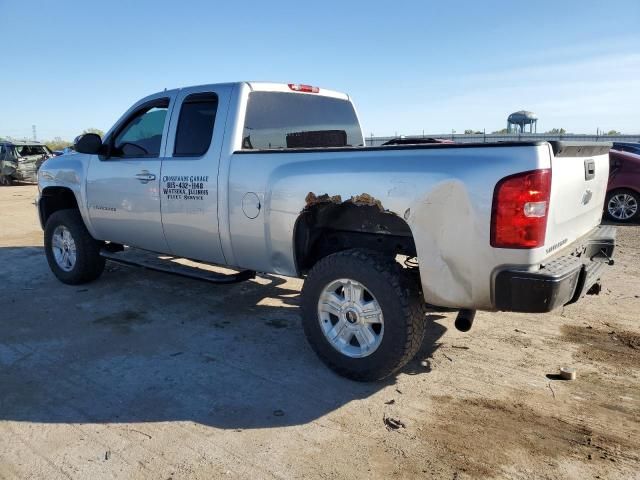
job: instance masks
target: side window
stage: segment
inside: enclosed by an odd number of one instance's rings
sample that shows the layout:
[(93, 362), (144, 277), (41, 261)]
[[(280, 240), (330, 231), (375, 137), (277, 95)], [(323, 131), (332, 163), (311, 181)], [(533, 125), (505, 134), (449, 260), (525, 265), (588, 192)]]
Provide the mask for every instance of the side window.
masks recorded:
[(14, 146), (7, 146), (6, 156), (5, 160), (16, 160), (18, 156), (18, 152)]
[(218, 103), (218, 96), (214, 93), (196, 93), (186, 97), (182, 105), (178, 122), (173, 157), (195, 156), (202, 156), (208, 151), (212, 138)]
[(113, 156), (132, 157), (158, 157), (160, 153), (161, 140), (168, 108), (169, 100), (165, 99), (143, 107), (132, 115), (118, 132), (113, 142)]

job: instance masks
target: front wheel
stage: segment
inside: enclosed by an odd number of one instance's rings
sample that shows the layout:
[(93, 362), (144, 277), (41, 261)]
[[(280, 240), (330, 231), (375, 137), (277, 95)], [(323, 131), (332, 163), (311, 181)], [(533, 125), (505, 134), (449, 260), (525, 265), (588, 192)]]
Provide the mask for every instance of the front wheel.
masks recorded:
[(86, 228), (78, 210), (72, 209), (55, 211), (49, 218), (46, 223), (44, 235), (44, 240), (46, 257), (51, 270), (61, 282), (73, 285), (85, 283), (95, 280), (102, 274), (105, 266), (105, 259), (99, 255), (101, 243), (92, 238)]
[(639, 205), (640, 201), (640, 195), (634, 191), (627, 189), (620, 189), (609, 192), (606, 197), (605, 206), (607, 217), (612, 220), (618, 222), (630, 222), (639, 217), (640, 215)]
[(373, 381), (389, 376), (410, 361), (420, 348), (425, 331), (425, 305), (415, 283), (393, 258), (389, 258), (373, 251), (354, 249), (333, 254), (322, 259), (311, 270), (304, 284), (302, 295), (303, 325), (306, 336), (313, 349), (326, 364), (340, 375), (359, 381)]

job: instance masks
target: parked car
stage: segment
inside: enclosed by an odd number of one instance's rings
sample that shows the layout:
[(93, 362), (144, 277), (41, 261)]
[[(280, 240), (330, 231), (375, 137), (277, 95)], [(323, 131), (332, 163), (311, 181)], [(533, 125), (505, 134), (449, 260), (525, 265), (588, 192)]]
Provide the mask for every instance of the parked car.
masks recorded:
[(33, 183), (37, 182), (37, 173), (43, 162), (49, 158), (53, 157), (53, 153), (49, 150), (47, 146), (41, 143), (32, 141), (10, 141), (4, 140), (0, 142), (0, 184), (9, 184), (15, 181), (31, 182)]
[(66, 147), (60, 150), (54, 150), (53, 153), (55, 156), (59, 156), (67, 154), (71, 154), (75, 153), (75, 150), (72, 148), (74, 147)]
[(635, 154), (640, 156), (640, 143), (636, 142), (613, 142), (612, 150), (627, 152)]
[(614, 144), (614, 149), (609, 151), (610, 165), (610, 170), (605, 207), (605, 214), (611, 220), (625, 223), (636, 221), (640, 218), (640, 149), (638, 144)]
[[(408, 362), (419, 349), (425, 330), (427, 304), (459, 310), (455, 326), (464, 331), (470, 330), (476, 310), (542, 313), (579, 300), (586, 292), (599, 292), (599, 278), (610, 261), (614, 247), (615, 227), (600, 226), (609, 170), (609, 144), (534, 141), (466, 144), (440, 143), (365, 147), (361, 128), (349, 95), (306, 85), (241, 82), (168, 90), (146, 97), (132, 106), (103, 138), (90, 132), (75, 139), (76, 154), (48, 160), (40, 171), (38, 207), (48, 264), (58, 280), (71, 285), (95, 280), (102, 274), (106, 259), (176, 273), (175, 262), (163, 267), (160, 254), (153, 263), (131, 255), (126, 246), (245, 270), (232, 275), (205, 278), (220, 283), (245, 280), (260, 272), (305, 278), (301, 309), (305, 335), (318, 356), (338, 373), (357, 380), (375, 380), (388, 376)], [(204, 279), (203, 269), (195, 269), (188, 276)], [(395, 259), (409, 257), (402, 265)]]

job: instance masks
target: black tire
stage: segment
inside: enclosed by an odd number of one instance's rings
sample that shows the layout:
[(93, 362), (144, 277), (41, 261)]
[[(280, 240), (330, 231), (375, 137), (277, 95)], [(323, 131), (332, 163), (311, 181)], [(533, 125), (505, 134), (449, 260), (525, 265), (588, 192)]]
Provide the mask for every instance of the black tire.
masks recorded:
[[(421, 346), (425, 331), (426, 307), (416, 282), (394, 259), (386, 257), (374, 251), (354, 249), (333, 254), (322, 259), (313, 267), (305, 281), (302, 292), (303, 327), (308, 341), (320, 359), (338, 374), (356, 381), (373, 381), (382, 379), (397, 371), (413, 358)], [(380, 344), (374, 352), (367, 356), (359, 358), (353, 358), (342, 353), (331, 345), (322, 330), (318, 314), (318, 301), (323, 290), (330, 282), (344, 278), (354, 280), (365, 286), (375, 297), (382, 310), (384, 321), (384, 331)]]
[[(610, 220), (615, 222), (624, 223), (628, 223), (636, 221), (640, 218), (640, 195), (639, 193), (629, 189), (617, 189), (607, 193), (604, 208), (606, 217)], [(609, 210), (609, 203), (613, 197), (619, 195), (628, 195), (632, 197), (635, 202), (636, 209), (635, 214), (626, 219), (622, 218), (616, 218)]]
[[(65, 284), (76, 285), (90, 282), (98, 278), (103, 272), (105, 265), (105, 259), (99, 254), (102, 243), (93, 239), (87, 230), (78, 210), (74, 209), (67, 209), (54, 212), (47, 220), (44, 233), (44, 240), (46, 257), (50, 268), (56, 277)], [(52, 246), (52, 239), (54, 232), (58, 226), (63, 226), (68, 229), (74, 241), (76, 249), (76, 261), (71, 270), (66, 271), (59, 266), (55, 258)]]

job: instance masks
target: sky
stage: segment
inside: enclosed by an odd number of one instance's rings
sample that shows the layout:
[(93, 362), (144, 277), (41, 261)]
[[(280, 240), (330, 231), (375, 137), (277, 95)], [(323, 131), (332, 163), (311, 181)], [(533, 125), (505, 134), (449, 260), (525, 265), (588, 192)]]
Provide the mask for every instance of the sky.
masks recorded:
[(0, 49), (2, 61), (0, 80), (0, 136), (30, 137), (35, 123), (39, 140), (59, 137), (70, 140), (90, 126), (106, 131), (137, 99), (165, 88), (231, 81), (254, 80), (305, 83), (346, 92), (353, 98), (366, 136), (458, 132), (468, 129), (494, 131), (505, 127), (507, 114), (524, 108), (539, 115), (538, 132), (561, 127), (572, 133), (595, 133), (597, 129), (640, 134), (640, 0), (468, 1), (308, 1), (286, 2), (245, 0), (241, 2), (139, 0), (99, 2), (65, 1), (0, 0)]

